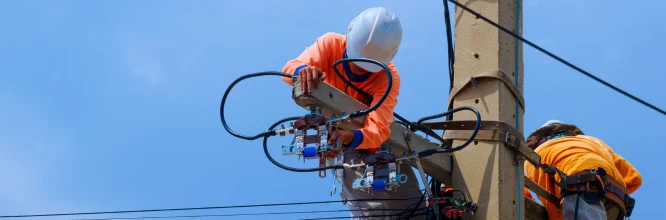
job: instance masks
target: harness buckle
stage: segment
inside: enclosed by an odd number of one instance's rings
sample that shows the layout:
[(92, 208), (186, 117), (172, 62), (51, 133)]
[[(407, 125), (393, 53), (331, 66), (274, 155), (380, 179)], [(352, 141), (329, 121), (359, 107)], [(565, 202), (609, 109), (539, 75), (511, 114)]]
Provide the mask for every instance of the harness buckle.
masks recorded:
[(626, 207), (626, 211), (625, 215), (626, 217), (630, 217), (635, 206), (635, 199), (632, 198), (627, 195), (625, 201)]

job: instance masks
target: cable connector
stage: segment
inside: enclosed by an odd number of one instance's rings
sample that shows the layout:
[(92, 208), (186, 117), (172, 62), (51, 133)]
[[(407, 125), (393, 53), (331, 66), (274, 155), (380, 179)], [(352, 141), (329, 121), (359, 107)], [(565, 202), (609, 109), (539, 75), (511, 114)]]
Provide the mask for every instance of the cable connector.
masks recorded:
[(429, 156), (434, 154), (437, 153), (437, 149), (430, 149), (422, 151), (417, 154), (419, 158), (420, 156), (421, 158)]

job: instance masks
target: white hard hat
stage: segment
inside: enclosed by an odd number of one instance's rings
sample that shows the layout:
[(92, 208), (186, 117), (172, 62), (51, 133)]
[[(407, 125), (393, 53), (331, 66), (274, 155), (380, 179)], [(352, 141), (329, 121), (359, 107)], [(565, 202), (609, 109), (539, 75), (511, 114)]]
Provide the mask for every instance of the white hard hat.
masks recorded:
[(562, 122), (558, 120), (550, 120), (548, 121), (540, 127), (545, 127), (549, 125), (556, 124), (562, 124)]
[[(366, 9), (350, 22), (347, 32), (347, 54), (348, 58), (363, 58), (375, 60), (387, 64), (392, 61), (398, 50), (402, 36), (402, 28), (398, 17), (392, 12), (385, 8), (379, 7), (375, 7)], [(353, 63), (371, 72), (377, 72), (382, 70), (381, 66), (367, 62), (355, 62)]]

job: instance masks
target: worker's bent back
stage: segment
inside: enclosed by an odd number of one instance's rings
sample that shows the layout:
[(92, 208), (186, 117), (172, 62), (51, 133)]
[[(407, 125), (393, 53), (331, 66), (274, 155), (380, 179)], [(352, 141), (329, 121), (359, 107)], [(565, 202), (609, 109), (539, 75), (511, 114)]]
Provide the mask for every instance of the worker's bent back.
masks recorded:
[[(566, 136), (553, 139), (545, 142), (535, 149), (535, 152), (542, 156), (542, 164), (548, 164), (553, 166), (563, 172), (567, 176), (589, 171), (592, 169), (603, 169), (608, 177), (621, 187), (626, 189), (629, 193), (633, 193), (641, 184), (642, 179), (640, 175), (632, 165), (622, 157), (614, 152), (609, 146), (599, 139), (591, 136), (581, 135), (575, 136)], [(551, 175), (546, 173), (530, 164), (525, 164), (525, 170), (526, 176), (555, 195), (561, 195), (562, 189), (551, 179)], [(562, 204), (554, 204), (538, 196), (548, 211), (549, 219), (562, 219), (562, 211), (556, 207)], [(555, 175), (555, 181), (560, 181), (559, 175)], [(582, 216), (584, 210), (578, 210)], [(573, 199), (573, 203), (577, 202)]]

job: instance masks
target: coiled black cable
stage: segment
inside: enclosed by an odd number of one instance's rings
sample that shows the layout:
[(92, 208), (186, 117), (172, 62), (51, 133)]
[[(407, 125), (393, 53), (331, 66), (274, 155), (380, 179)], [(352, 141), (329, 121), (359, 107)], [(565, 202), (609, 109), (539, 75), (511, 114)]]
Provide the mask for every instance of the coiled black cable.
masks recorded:
[(418, 153), (419, 157), (423, 157), (431, 155), (435, 153), (448, 153), (457, 151), (462, 149), (469, 145), (475, 138), (477, 134), (480, 127), (481, 120), (481, 116), (478, 110), (472, 107), (466, 106), (462, 106), (443, 113), (424, 117), (418, 120), (416, 124), (420, 126), (423, 121), (429, 120), (446, 116), (454, 113), (460, 111), (465, 110), (472, 111), (476, 116), (477, 120), (473, 131), (469, 139), (459, 146), (450, 148), (442, 149), (429, 149)]
[(237, 133), (231, 129), (227, 124), (224, 114), (225, 104), (229, 93), (234, 86), (241, 81), (250, 78), (261, 76), (270, 76), (268, 75), (287, 77), (293, 77), (290, 75), (282, 72), (270, 71), (261, 72), (245, 75), (233, 81), (230, 85), (225, 92), (221, 101), (220, 108), (220, 116), (222, 124), (226, 130), (232, 135), (239, 138), (247, 140), (254, 140), (263, 137), (272, 136), (277, 134), (274, 130), (269, 130), (261, 133), (254, 136), (248, 136)]
[[(289, 171), (300, 172), (314, 172), (326, 170), (331, 169), (344, 169), (344, 166), (339, 165), (323, 167), (313, 168), (295, 168), (288, 166), (282, 164), (278, 162), (272, 157), (268, 151), (268, 144), (267, 144), (269, 136), (264, 136), (263, 142), (263, 146), (264, 152), (267, 158), (275, 165), (279, 167)], [(274, 129), (274, 128), (280, 124), (290, 121), (296, 120), (302, 117), (303, 116), (293, 116), (295, 117), (290, 117), (282, 119), (273, 124), (269, 129), (270, 130)]]
[[(267, 131), (261, 133), (254, 136), (248, 136), (240, 134), (234, 131), (228, 126), (224, 115), (224, 111), (227, 97), (233, 87), (241, 81), (246, 79), (261, 76), (270, 76), (268, 75), (287, 77), (291, 78), (293, 76), (282, 72), (270, 71), (254, 73), (242, 76), (233, 81), (224, 94), (220, 106), (220, 119), (226, 131), (236, 137), (247, 140), (254, 140), (262, 137), (273, 136), (277, 134), (272, 128)], [(382, 104), (390, 92), (392, 85), (392, 76), (387, 66), (381, 62), (370, 59), (360, 58), (349, 58), (336, 61), (333, 65), (333, 68), (337, 71), (336, 66), (343, 63), (352, 62), (367, 62), (376, 64), (382, 67), (388, 73), (388, 84), (387, 89), (379, 101), (374, 105), (368, 109), (355, 112), (349, 115), (350, 118), (358, 117), (366, 115), (375, 110)]]
[[(358, 117), (366, 115), (375, 110), (383, 103), (389, 94), (392, 88), (393, 78), (392, 80), (392, 75), (390, 71), (386, 65), (381, 62), (375, 60), (364, 58), (347, 58), (341, 59), (336, 61), (332, 66), (333, 69), (340, 78), (345, 79), (341, 75), (337, 69), (337, 66), (344, 63), (353, 62), (367, 62), (375, 64), (380, 66), (387, 74), (388, 80), (388, 84), (386, 90), (382, 96), (377, 102), (376, 104), (370, 107), (366, 110), (361, 110), (350, 114), (349, 117), (351, 118)], [(354, 87), (355, 87), (351, 82), (347, 84)]]

